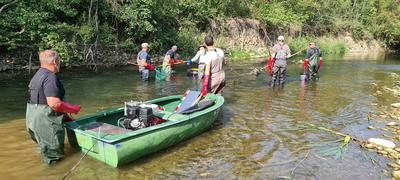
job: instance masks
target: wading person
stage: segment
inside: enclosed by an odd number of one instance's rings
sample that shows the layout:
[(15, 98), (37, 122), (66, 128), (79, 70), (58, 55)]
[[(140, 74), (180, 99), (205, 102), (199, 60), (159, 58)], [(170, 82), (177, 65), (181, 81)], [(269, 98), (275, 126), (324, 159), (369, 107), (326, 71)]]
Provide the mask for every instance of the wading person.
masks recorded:
[(174, 46), (172, 46), (170, 50), (169, 49), (165, 55), (162, 66), (162, 70), (166, 73), (168, 77), (167, 78), (169, 81), (171, 73), (173, 73), (173, 69), (172, 68), (175, 63), (176, 65), (176, 60), (177, 56), (176, 52), (178, 48), (177, 47), (175, 44)]
[(148, 53), (148, 43), (142, 43), (141, 46), (142, 50), (138, 53), (137, 58), (137, 63), (139, 67), (139, 72), (140, 76), (143, 81), (147, 81), (149, 78), (150, 71), (154, 71), (154, 67), (151, 63), (151, 57)]
[(287, 63), (286, 59), (290, 57), (291, 53), (289, 46), (284, 43), (284, 37), (279, 35), (278, 39), (278, 43), (272, 48), (272, 52), (271, 56), (275, 59), (272, 68), (272, 75), (270, 87), (274, 87), (279, 84), (279, 87), (283, 87), (285, 82), (286, 74), (286, 69)]
[(323, 64), (322, 52), (316, 47), (316, 43), (314, 42), (310, 42), (309, 44), (309, 48), (310, 48), (307, 53), (306, 58), (304, 61), (303, 65), (304, 75), (306, 75), (307, 80), (317, 80), (319, 79), (319, 75), (318, 73), (321, 68)]
[(202, 95), (204, 96), (209, 92), (216, 94), (220, 94), (223, 92), (225, 85), (225, 73), (223, 68), (224, 62), (224, 53), (221, 49), (217, 48), (214, 47), (214, 42), (213, 37), (209, 36), (206, 36), (204, 41), (206, 46), (207, 51), (204, 57), (205, 66), (205, 70), (203, 80)]
[(191, 63), (189, 63), (190, 65), (193, 61), (194, 62), (198, 63), (198, 78), (199, 80), (203, 79), (204, 73), (205, 62), (204, 61), (204, 57), (206, 53), (206, 50), (204, 45), (200, 45), (196, 54), (194, 58), (193, 58), (189, 61)]
[(27, 106), (26, 119), (27, 129), (32, 138), (38, 145), (43, 157), (43, 162), (50, 165), (54, 164), (64, 157), (64, 139), (65, 135), (64, 133), (63, 122), (71, 120), (67, 113), (78, 114), (81, 107), (78, 105), (72, 105), (64, 101), (65, 91), (60, 81), (55, 73), (59, 72), (60, 68), (60, 58), (57, 52), (50, 50), (47, 50), (40, 52), (39, 57), (41, 67), (32, 78), (29, 84), (29, 91), (30, 97)]

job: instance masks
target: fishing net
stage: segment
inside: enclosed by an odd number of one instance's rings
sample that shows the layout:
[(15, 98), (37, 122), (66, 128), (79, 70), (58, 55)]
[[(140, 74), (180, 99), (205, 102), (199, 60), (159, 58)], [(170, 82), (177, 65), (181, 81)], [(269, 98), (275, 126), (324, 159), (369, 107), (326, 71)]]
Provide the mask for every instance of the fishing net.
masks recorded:
[(165, 81), (167, 79), (168, 73), (160, 68), (157, 68), (155, 69), (156, 73), (156, 80), (163, 81)]

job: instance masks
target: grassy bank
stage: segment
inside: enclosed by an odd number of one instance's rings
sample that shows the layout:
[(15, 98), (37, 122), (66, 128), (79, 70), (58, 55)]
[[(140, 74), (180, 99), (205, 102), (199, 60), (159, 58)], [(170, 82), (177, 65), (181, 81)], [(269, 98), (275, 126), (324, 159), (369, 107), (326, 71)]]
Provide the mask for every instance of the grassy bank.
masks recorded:
[(320, 37), (316, 38), (308, 37), (302, 37), (300, 38), (290, 39), (289, 38), (288, 43), (293, 53), (299, 51), (303, 49), (308, 48), (308, 44), (313, 41), (316, 42), (318, 48), (320, 48), (323, 53), (326, 54), (343, 54), (347, 53), (349, 49), (349, 45), (343, 40), (337, 38), (329, 37)]
[[(303, 37), (299, 38), (288, 38), (287, 42), (293, 54), (301, 50), (309, 48), (308, 47), (309, 42), (314, 41), (317, 43), (317, 47), (320, 48), (323, 53), (323, 54), (328, 55), (330, 54), (339, 55), (347, 53), (349, 50), (349, 46), (344, 40), (336, 38), (330, 37), (322, 37), (316, 38), (307, 37)], [(237, 49), (236, 48), (228, 50), (228, 56), (231, 58), (236, 60), (252, 58), (253, 57), (268, 56), (269, 54), (268, 50), (266, 50), (259, 52), (256, 51), (251, 49)]]

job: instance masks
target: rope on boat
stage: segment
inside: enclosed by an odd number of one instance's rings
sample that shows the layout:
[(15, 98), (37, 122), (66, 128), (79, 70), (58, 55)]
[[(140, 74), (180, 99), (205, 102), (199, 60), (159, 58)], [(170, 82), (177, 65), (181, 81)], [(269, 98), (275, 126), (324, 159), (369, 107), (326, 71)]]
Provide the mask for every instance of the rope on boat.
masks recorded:
[[(86, 156), (92, 149), (96, 144), (97, 143), (93, 143), (93, 144), (90, 149), (87, 150), (84, 155), (82, 155), (78, 162), (66, 173), (65, 173), (61, 179), (64, 180), (75, 170)], [(99, 126), (98, 135), (98, 141), (100, 137), (100, 132), (101, 126)]]

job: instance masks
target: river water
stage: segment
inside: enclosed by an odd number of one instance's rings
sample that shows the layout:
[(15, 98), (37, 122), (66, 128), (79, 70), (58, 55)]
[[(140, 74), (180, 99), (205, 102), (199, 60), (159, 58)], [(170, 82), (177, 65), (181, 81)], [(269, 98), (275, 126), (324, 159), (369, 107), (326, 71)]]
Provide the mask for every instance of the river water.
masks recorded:
[[(226, 68), (227, 76), (227, 85), (224, 93), (225, 103), (223, 110), (215, 124), (209, 131), (165, 150), (141, 159), (120, 168), (113, 168), (89, 157), (85, 158), (77, 169), (70, 175), (70, 179), (125, 179), (129, 178), (140, 179), (186, 179), (190, 178), (219, 179), (285, 179), (289, 178), (302, 179), (389, 179), (391, 174), (385, 173), (387, 160), (352, 143), (339, 159), (324, 155), (320, 149), (336, 145), (329, 144), (324, 147), (314, 146), (324, 142), (337, 140), (341, 138), (329, 133), (313, 129), (297, 130), (292, 129), (304, 122), (322, 126), (363, 139), (381, 136), (383, 132), (376, 130), (368, 130), (367, 126), (372, 124), (376, 126), (384, 125), (385, 119), (377, 118), (368, 123), (367, 114), (395, 102), (396, 98), (389, 95), (375, 96), (370, 84), (393, 86), (389, 73), (400, 73), (400, 58), (380, 56), (378, 60), (357, 56), (345, 58), (333, 57), (326, 61), (320, 82), (302, 85), (299, 80), (302, 65), (289, 64), (287, 82), (284, 89), (274, 90), (267, 86), (268, 77), (264, 73), (259, 76), (245, 75), (254, 67), (261, 67), (262, 63), (256, 60), (243, 63), (230, 62)], [(83, 154), (66, 144), (66, 158), (54, 167), (47, 167), (41, 163), (41, 157), (36, 146), (30, 139), (25, 130), (25, 106), (30, 75), (21, 75), (10, 78), (3, 74), (0, 83), (0, 168), (1, 179), (58, 179), (74, 165)], [(150, 82), (146, 83), (139, 81), (137, 71), (132, 68), (124, 68), (95, 73), (84, 71), (63, 72), (59, 74), (67, 93), (67, 101), (82, 105), (82, 111), (77, 117), (122, 106), (124, 101), (133, 100), (146, 100), (169, 95), (182, 94), (188, 88), (195, 86), (193, 78), (186, 76), (183, 65), (178, 71), (176, 79), (170, 82)]]

